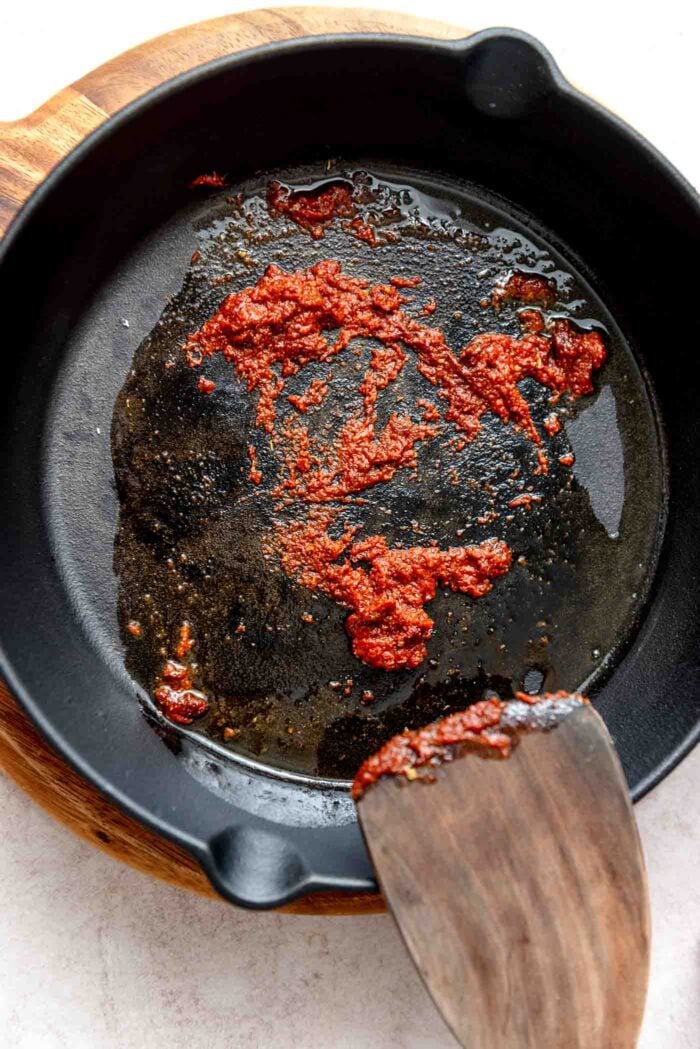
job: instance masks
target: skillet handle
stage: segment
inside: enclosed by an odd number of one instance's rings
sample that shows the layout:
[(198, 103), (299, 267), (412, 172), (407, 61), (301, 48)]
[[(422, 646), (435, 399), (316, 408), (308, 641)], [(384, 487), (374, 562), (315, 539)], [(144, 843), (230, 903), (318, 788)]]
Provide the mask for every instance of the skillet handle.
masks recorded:
[(24, 119), (13, 122), (0, 122), (0, 236), (4, 235), (11, 221), (34, 190), (57, 164), (88, 135), (107, 119), (108, 114), (71, 86), (59, 94)]

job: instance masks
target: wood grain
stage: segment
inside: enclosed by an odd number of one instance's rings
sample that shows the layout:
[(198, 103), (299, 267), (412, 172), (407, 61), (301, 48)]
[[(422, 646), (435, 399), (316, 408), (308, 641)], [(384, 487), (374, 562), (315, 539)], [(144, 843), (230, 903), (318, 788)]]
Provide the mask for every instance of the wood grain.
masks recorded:
[[(171, 32), (128, 51), (62, 91), (25, 119), (0, 125), (0, 235), (4, 233), (19, 208), (52, 168), (89, 134), (122, 107), (168, 79), (208, 61), (270, 42), (328, 33), (383, 32), (451, 39), (467, 35), (465, 30), (428, 20), (362, 9), (331, 9), (313, 7), (260, 10), (211, 20)], [(200, 868), (186, 852), (153, 834), (109, 802), (58, 757), (33, 728), (0, 681), (0, 766), (42, 807), (76, 833), (115, 858), (173, 884), (211, 897), (216, 895)], [(346, 914), (375, 913), (385, 909), (381, 896), (375, 894), (324, 894), (302, 899), (283, 909), (300, 914)]]
[(476, 1049), (635, 1049), (643, 1014), (649, 965), (649, 912), (644, 860), (626, 783), (605, 724), (592, 707), (580, 708), (553, 731), (528, 734), (507, 760), (485, 760), (472, 753), (440, 769), (432, 785), (385, 777), (358, 802), (359, 817), (382, 889), (411, 954), (434, 999), (462, 1046)]

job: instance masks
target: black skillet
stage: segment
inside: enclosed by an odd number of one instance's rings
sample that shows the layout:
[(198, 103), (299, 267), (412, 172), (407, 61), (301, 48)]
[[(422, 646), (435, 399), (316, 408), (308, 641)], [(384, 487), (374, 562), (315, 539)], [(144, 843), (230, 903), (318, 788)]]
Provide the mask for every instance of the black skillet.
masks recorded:
[[(314, 771), (294, 769), (282, 754), (267, 762), (264, 750), (237, 753), (196, 732), (172, 730), (157, 718), (125, 664), (112, 562), (117, 510), (109, 436), (114, 405), (139, 344), (183, 281), (196, 222), (188, 183), (201, 172), (223, 169), (234, 184), (271, 170), (317, 173), (325, 158), (342, 156), (347, 169), (364, 167), (437, 196), (465, 201), (487, 223), (528, 231), (580, 276), (606, 325), (613, 350), (606, 382), (616, 390), (616, 412), (599, 422), (592, 454), (606, 461), (611, 446), (624, 470), (614, 469), (598, 498), (622, 507), (619, 546), (601, 544), (588, 514), (573, 554), (580, 573), (556, 577), (558, 605), (574, 633), (578, 610), (585, 627), (578, 638), (596, 646), (596, 631), (607, 640), (568, 688), (585, 680), (617, 743), (632, 795), (641, 798), (696, 742), (700, 712), (700, 580), (694, 540), (700, 524), (695, 424), (696, 348), (700, 334), (694, 299), (700, 216), (696, 195), (675, 171), (628, 127), (568, 86), (540, 44), (515, 31), (493, 30), (450, 44), (393, 37), (325, 38), (274, 45), (207, 65), (148, 94), (91, 136), (41, 186), (10, 229), (0, 255), (5, 343), (0, 474), (4, 496), (0, 550), (2, 671), (18, 698), (54, 746), (107, 795), (154, 829), (191, 850), (223, 896), (243, 905), (266, 907), (317, 889), (373, 889), (374, 877), (344, 784), (355, 758), (376, 738), (341, 720)], [(484, 656), (471, 676), (458, 664), (453, 692), (439, 680), (440, 662), (417, 696), (425, 720), (448, 704), (528, 683), (496, 672)], [(517, 593), (494, 602), (486, 636), (504, 629), (503, 610), (517, 621)], [(530, 552), (547, 532), (548, 521), (538, 517), (525, 536)], [(629, 549), (644, 551), (643, 562), (615, 577)], [(393, 728), (389, 690), (374, 732)], [(398, 721), (407, 718), (413, 693), (405, 687)], [(531, 661), (541, 680), (553, 668)], [(623, 592), (630, 612), (616, 607)]]

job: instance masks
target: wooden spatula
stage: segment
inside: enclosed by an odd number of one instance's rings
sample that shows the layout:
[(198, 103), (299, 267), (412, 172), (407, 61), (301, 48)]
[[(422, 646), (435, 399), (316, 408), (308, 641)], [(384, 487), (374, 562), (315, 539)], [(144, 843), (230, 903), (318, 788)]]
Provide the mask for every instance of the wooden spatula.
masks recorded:
[(473, 752), (433, 769), (434, 781), (427, 783), (399, 776), (380, 777), (358, 800), (359, 818), (382, 890), (413, 959), (434, 1000), (459, 1042), (469, 1049), (634, 1049), (641, 1024), (648, 976), (649, 920), (644, 860), (626, 785), (611, 739), (601, 718), (590, 705), (578, 704), (550, 731), (527, 731), (505, 760), (482, 760)]

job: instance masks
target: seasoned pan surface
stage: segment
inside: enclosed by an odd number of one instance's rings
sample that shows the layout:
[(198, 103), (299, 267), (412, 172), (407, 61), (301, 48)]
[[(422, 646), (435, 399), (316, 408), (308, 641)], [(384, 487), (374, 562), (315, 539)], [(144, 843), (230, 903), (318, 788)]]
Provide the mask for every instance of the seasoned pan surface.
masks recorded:
[[(195, 185), (193, 205), (150, 240), (136, 264), (125, 267), (118, 285), (137, 301), (143, 272), (171, 280), (173, 263), (162, 245), (175, 243), (189, 260), (182, 284), (137, 352), (116, 405), (112, 432), (115, 472), (121, 507), (116, 550), (120, 614), (128, 667), (150, 697), (183, 621), (191, 624), (201, 687), (212, 703), (195, 729), (261, 763), (316, 777), (351, 778), (358, 763), (397, 730), (422, 724), (493, 691), (505, 697), (517, 690), (595, 689), (612, 667), (639, 615), (655, 565), (664, 513), (661, 445), (646, 383), (614, 320), (575, 266), (529, 218), (520, 219), (473, 187), (416, 173), (328, 160), (302, 170), (273, 172), (250, 182), (217, 190)], [(368, 666), (353, 654), (344, 626), (348, 609), (288, 578), (268, 545), (276, 519), (286, 527), (308, 512), (308, 506), (281, 507), (274, 494), (284, 472), (279, 444), (254, 421), (258, 398), (225, 360), (211, 359), (204, 370), (215, 391), (203, 393), (182, 349), (189, 335), (213, 314), (226, 296), (256, 283), (271, 263), (289, 272), (305, 269), (322, 259), (338, 260), (345, 273), (387, 285), (395, 274), (421, 277), (405, 308), (420, 317), (427, 303), (437, 307), (427, 323), (441, 329), (456, 351), (483, 330), (521, 335), (522, 300), (498, 301), (498, 290), (512, 271), (545, 276), (553, 290), (546, 316), (571, 318), (577, 330), (600, 330), (607, 344), (608, 360), (594, 378), (595, 392), (575, 402), (528, 378), (522, 383), (549, 465), (542, 474), (534, 442), (519, 428), (488, 414), (472, 441), (447, 421), (418, 451), (417, 469), (405, 469), (346, 504), (335, 502), (334, 527), (358, 526), (360, 535), (382, 535), (391, 546), (473, 546), (493, 537), (508, 543), (514, 564), (481, 600), (443, 589), (428, 607), (434, 626), (427, 657), (417, 668), (388, 671)], [(278, 412), (280, 427), (300, 414), (287, 400), (332, 374), (327, 397), (303, 418), (312, 435), (336, 434), (359, 404), (358, 384), (368, 364), (371, 343), (357, 339), (332, 362), (313, 362), (287, 381)], [(372, 220), (372, 242), (357, 239), (355, 228), (339, 216), (313, 232), (268, 208), (267, 193), (278, 183), (313, 200), (336, 187), (353, 193), (357, 221)], [(379, 426), (398, 405), (441, 408), (434, 389), (410, 360), (379, 399)], [(131, 312), (106, 299), (100, 308), (104, 324), (132, 323)], [(562, 430), (550, 436), (542, 424), (554, 414)], [(263, 477), (250, 480), (250, 447)], [(69, 386), (64, 414), (76, 410)]]

